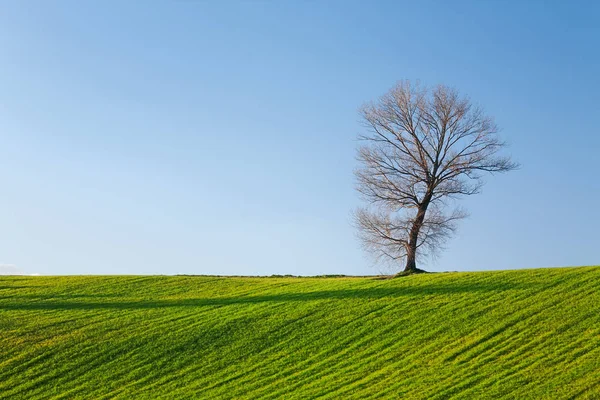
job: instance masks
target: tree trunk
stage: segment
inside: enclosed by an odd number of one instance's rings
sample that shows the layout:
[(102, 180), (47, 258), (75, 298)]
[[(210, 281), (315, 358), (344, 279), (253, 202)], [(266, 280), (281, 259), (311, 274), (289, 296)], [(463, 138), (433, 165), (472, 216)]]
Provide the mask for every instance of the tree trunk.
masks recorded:
[(419, 233), (424, 221), (427, 209), (433, 194), (427, 193), (418, 208), (417, 214), (414, 221), (409, 234), (409, 241), (407, 251), (407, 256), (406, 265), (403, 274), (408, 274), (422, 272), (424, 271), (418, 269), (416, 265), (416, 256)]
[(406, 265), (404, 271), (406, 273), (413, 273), (417, 271), (416, 262), (416, 246), (412, 246), (412, 243), (411, 243), (407, 252), (407, 258)]

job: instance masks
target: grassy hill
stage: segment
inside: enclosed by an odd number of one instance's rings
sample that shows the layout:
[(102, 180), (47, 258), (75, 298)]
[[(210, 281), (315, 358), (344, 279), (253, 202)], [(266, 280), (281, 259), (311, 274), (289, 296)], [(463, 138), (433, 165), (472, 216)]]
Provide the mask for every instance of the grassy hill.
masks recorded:
[(0, 277), (0, 398), (213, 398), (367, 398), (398, 397), (432, 399), (461, 398), (600, 398), (600, 267), (468, 273), (425, 274), (390, 280), (370, 278), (248, 278), (135, 276), (57, 277)]

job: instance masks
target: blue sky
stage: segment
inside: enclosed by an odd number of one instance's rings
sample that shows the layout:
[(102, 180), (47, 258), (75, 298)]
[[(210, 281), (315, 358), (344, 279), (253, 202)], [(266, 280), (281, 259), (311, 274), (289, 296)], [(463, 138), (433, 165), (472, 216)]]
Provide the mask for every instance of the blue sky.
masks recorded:
[(424, 266), (432, 271), (502, 269), (599, 264), (598, 238), (600, 182), (598, 175), (600, 80), (600, 6), (594, 2), (336, 2), (78, 1), (7, 1), (0, 4), (0, 270), (47, 274), (374, 274), (380, 272), (361, 251), (349, 215), (360, 202), (354, 188), (356, 136), (361, 132), (357, 110), (364, 103), (379, 97), (400, 79), (419, 79), (426, 84), (446, 83), (467, 94), (495, 117), (515, 159), (523, 165), (519, 171), (489, 178), (483, 192), (462, 202), (471, 213), (440, 257)]

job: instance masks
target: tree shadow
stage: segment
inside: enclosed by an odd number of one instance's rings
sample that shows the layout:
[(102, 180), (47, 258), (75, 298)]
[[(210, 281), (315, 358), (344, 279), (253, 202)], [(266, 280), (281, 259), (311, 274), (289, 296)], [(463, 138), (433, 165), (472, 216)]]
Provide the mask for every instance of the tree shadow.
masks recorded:
[(456, 283), (441, 285), (428, 285), (404, 287), (380, 287), (350, 290), (350, 289), (272, 294), (253, 296), (225, 297), (205, 297), (180, 299), (138, 300), (101, 301), (102, 298), (108, 299), (117, 297), (109, 294), (73, 294), (49, 295), (39, 296), (31, 295), (21, 296), (17, 295), (9, 297), (12, 301), (6, 304), (0, 304), (0, 309), (7, 310), (79, 310), (116, 309), (153, 309), (177, 307), (214, 307), (234, 305), (286, 302), (332, 301), (371, 300), (389, 299), (405, 297), (448, 296), (463, 294), (494, 293), (509, 291), (530, 289), (538, 285), (506, 282), (495, 282), (493, 283)]

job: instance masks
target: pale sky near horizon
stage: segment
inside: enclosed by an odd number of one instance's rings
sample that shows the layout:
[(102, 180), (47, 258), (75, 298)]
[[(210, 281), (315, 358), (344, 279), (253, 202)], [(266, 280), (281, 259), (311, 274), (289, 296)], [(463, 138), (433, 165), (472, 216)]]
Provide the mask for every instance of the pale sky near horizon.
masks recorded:
[(461, 203), (471, 212), (439, 258), (422, 266), (433, 271), (503, 269), (600, 264), (598, 238), (600, 185), (598, 175), (600, 80), (600, 5), (596, 2), (487, 2), (248, 1), (244, 2), (206, 1), (2, 1), (0, 11), (0, 273), (39, 274), (197, 274), (252, 275), (377, 274), (356, 240), (349, 213), (360, 203), (354, 187), (356, 137), (361, 130), (357, 108), (380, 96), (400, 79), (418, 79), (427, 86), (442, 83), (458, 88), (494, 116), (521, 170), (488, 178), (482, 193)]

